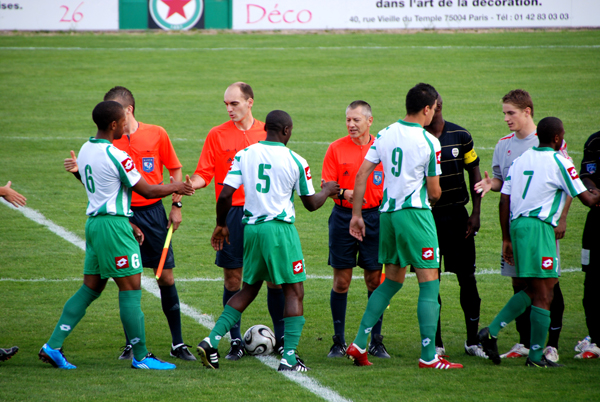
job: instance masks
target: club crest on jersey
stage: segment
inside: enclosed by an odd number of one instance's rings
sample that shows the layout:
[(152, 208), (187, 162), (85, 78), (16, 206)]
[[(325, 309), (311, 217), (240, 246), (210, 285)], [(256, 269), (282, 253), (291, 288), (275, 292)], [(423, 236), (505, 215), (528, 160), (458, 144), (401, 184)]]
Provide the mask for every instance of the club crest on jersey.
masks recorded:
[(578, 179), (579, 177), (577, 172), (575, 168), (576, 167), (571, 167), (567, 169), (572, 180)]
[(373, 184), (378, 185), (380, 185), (383, 181), (383, 172), (379, 171), (375, 171), (373, 174)]
[(304, 265), (303, 260), (300, 260), (292, 263), (294, 275), (304, 272)]
[(433, 248), (422, 248), (422, 259), (425, 260), (433, 260), (434, 258), (434, 252)]
[(453, 158), (454, 156), (455, 158), (459, 155), (459, 151), (458, 148), (453, 148), (452, 151)]
[(118, 256), (120, 257), (115, 257), (115, 264), (117, 269), (120, 269), (129, 268), (129, 264), (128, 257), (126, 256)]
[(126, 172), (128, 173), (135, 168), (135, 166), (131, 158), (130, 159), (129, 157), (124, 160), (121, 163)]
[(542, 257), (542, 269), (546, 270), (550, 270), (553, 269), (554, 263), (554, 258), (550, 257)]
[(151, 173), (154, 169), (154, 157), (146, 157), (142, 159), (143, 165), (143, 171), (147, 173)]
[(308, 166), (304, 168), (306, 176), (306, 177), (308, 180), (312, 179), (311, 170), (310, 172), (310, 167)]
[(441, 164), (441, 151), (436, 151), (436, 160), (437, 164)]
[(596, 163), (590, 163), (586, 165), (586, 169), (589, 174), (595, 174), (596, 172), (597, 167)]

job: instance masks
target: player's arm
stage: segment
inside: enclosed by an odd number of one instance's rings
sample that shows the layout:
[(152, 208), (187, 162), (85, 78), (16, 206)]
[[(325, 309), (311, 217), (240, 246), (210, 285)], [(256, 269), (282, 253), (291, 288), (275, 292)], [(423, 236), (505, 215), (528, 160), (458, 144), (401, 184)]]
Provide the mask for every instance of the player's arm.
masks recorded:
[(81, 177), (79, 172), (78, 171), (78, 167), (77, 160), (75, 154), (73, 150), (70, 151), (71, 156), (70, 158), (66, 158), (63, 163), (66, 171), (72, 173), (81, 183)]
[(26, 198), (11, 188), (11, 181), (9, 181), (4, 187), (0, 187), (0, 197), (5, 199), (16, 207), (25, 206), (26, 202)]
[(467, 222), (467, 228), (466, 237), (468, 237), (476, 234), (480, 227), (480, 216), (481, 196), (475, 189), (475, 183), (481, 182), (481, 176), (479, 166), (477, 165), (468, 170), (469, 179), (470, 187), (470, 191), (472, 202), (472, 212)]
[(191, 181), (188, 175), (186, 175), (186, 182), (173, 182), (173, 177), (171, 177), (171, 183), (163, 185), (149, 185), (144, 178), (140, 176), (140, 180), (131, 189), (147, 199), (162, 198), (171, 194), (176, 193), (184, 195), (194, 195), (194, 190), (192, 186)]
[(510, 236), (509, 222), (510, 216), (510, 195), (502, 193), (500, 200), (499, 209), (500, 223), (502, 231), (502, 235), (503, 247), (502, 245), (503, 258), (508, 264), (514, 265), (513, 252), (512, 248), (512, 244)]
[(429, 200), (432, 205), (436, 203), (440, 199), (442, 192), (439, 182), (439, 176), (426, 176), (426, 184), (427, 192)]
[(216, 251), (222, 250), (224, 240), (229, 244), (229, 233), (226, 222), (226, 218), (232, 204), (232, 198), (236, 188), (230, 186), (225, 183), (217, 201), (216, 209), (217, 215), (216, 222), (216, 226), (211, 237), (211, 245)]
[(308, 196), (299, 196), (305, 208), (309, 211), (314, 211), (320, 208), (324, 204), (328, 197), (335, 195), (339, 193), (339, 184), (335, 181), (330, 181), (322, 183), (321, 192)]
[(567, 196), (564, 208), (563, 209), (558, 224), (554, 229), (555, 234), (555, 238), (558, 240), (564, 238), (566, 231), (566, 221), (569, 209), (573, 200), (571, 196)]
[(600, 202), (600, 191), (596, 188), (588, 188), (588, 191), (585, 191), (579, 194), (578, 197), (584, 205), (585, 205), (591, 208), (599, 204)]
[(194, 173), (191, 178), (191, 182), (194, 189), (200, 189), (206, 187), (207, 184), (205, 180), (199, 175)]
[[(365, 159), (356, 175), (353, 195), (355, 199), (364, 199), (366, 191), (367, 183), (368, 178), (376, 168), (377, 164)], [(362, 217), (362, 207), (361, 203), (353, 203), (352, 216), (349, 228), (350, 234), (361, 242), (366, 234), (364, 221)]]
[[(182, 221), (182, 217), (181, 208), (172, 205), (169, 215), (168, 224), (167, 228), (173, 225), (173, 231), (176, 231)], [(168, 169), (171, 177), (177, 182), (182, 182), (182, 168), (176, 168), (174, 169)], [(181, 202), (183, 196), (174, 192), (172, 195), (172, 202), (174, 203)]]
[(474, 187), (475, 191), (480, 194), (482, 199), (486, 193), (490, 191), (498, 192), (502, 189), (503, 181), (495, 177), (494, 178), (490, 178), (487, 171), (485, 171), (484, 174), (485, 175), (484, 179), (476, 183)]

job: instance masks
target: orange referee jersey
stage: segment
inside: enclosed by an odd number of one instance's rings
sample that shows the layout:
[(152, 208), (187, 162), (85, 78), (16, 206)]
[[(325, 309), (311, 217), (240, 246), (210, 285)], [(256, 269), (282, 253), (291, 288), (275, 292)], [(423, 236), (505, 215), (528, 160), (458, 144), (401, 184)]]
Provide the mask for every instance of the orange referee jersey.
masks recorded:
[[(139, 122), (138, 129), (131, 135), (124, 136), (120, 139), (113, 142), (114, 146), (130, 155), (134, 162), (137, 169), (147, 182), (152, 185), (163, 184), (163, 165), (169, 169), (176, 169), (182, 167), (178, 159), (168, 135), (164, 128), (156, 125), (146, 124)], [(161, 199), (147, 199), (138, 194), (133, 191), (131, 206), (138, 207), (153, 204)]]
[[(202, 177), (208, 186), (214, 176), (215, 180), (215, 195), (217, 200), (223, 188), (223, 183), (237, 152), (253, 144), (266, 139), (266, 133), (263, 122), (255, 120), (252, 126), (248, 131), (239, 130), (231, 120), (223, 124), (212, 128), (209, 132), (202, 150), (197, 167), (194, 173)], [(243, 206), (245, 202), (245, 195), (243, 185), (233, 193), (232, 206)]]
[[(341, 188), (354, 190), (355, 181), (356, 175), (363, 162), (364, 158), (375, 139), (372, 135), (368, 144), (362, 146), (356, 145), (349, 135), (333, 142), (329, 146), (324, 159), (322, 173), (322, 178), (326, 181), (330, 181), (334, 180), (338, 182)], [(367, 181), (367, 185), (365, 194), (366, 204), (363, 205), (363, 209), (379, 207), (381, 203), (383, 190), (383, 168), (380, 162)], [(334, 199), (335, 203), (344, 207), (352, 208), (352, 204), (345, 200)]]

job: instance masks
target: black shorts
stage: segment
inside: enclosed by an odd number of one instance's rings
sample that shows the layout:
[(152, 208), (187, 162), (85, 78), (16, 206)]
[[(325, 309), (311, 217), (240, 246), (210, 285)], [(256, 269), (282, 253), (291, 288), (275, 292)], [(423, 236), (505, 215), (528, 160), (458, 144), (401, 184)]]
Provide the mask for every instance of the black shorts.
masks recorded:
[(440, 255), (443, 256), (445, 271), (449, 272), (465, 274), (474, 273), (476, 268), (475, 265), (476, 257), (474, 236), (465, 239), (469, 215), (465, 207), (461, 205), (459, 206), (448, 206), (432, 210), (436, 226), (440, 251)]
[[(167, 233), (168, 221), (162, 200), (150, 205), (141, 207), (130, 207), (135, 216), (129, 218), (130, 222), (138, 226), (144, 235), (144, 240), (140, 248), (141, 252), (142, 266), (146, 268), (158, 268)], [(171, 269), (175, 267), (174, 257), (172, 247), (170, 243), (168, 252), (163, 269)]]
[(242, 206), (233, 206), (229, 211), (226, 219), (226, 223), (229, 230), (229, 240), (230, 244), (224, 242), (222, 250), (217, 251), (215, 263), (219, 267), (227, 269), (235, 269), (243, 267), (243, 251), (244, 235), (243, 237), (244, 227), (242, 221), (244, 214)]
[(366, 235), (361, 242), (350, 235), (349, 230), (349, 226), (352, 215), (352, 209), (342, 207), (335, 204), (333, 209), (329, 218), (329, 255), (328, 264), (334, 268), (339, 269), (353, 268), (357, 265), (366, 270), (374, 271), (382, 269), (382, 264), (378, 263), (379, 241), (379, 213), (378, 208), (363, 209), (362, 213), (366, 229)]
[(600, 269), (600, 252), (597, 248), (600, 244), (600, 207), (593, 207), (588, 213), (583, 231), (582, 246), (582, 269), (585, 273), (589, 269)]

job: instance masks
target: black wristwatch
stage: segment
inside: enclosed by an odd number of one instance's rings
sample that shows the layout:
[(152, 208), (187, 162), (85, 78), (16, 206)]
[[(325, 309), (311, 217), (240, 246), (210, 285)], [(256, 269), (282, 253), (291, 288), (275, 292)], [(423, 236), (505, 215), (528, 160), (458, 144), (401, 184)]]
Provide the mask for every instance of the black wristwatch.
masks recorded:
[(346, 189), (341, 189), (339, 194), (338, 195), (338, 199), (343, 200), (345, 199), (345, 193)]
[(173, 201), (172, 206), (179, 208), (182, 208), (182, 203), (180, 202), (174, 202)]

